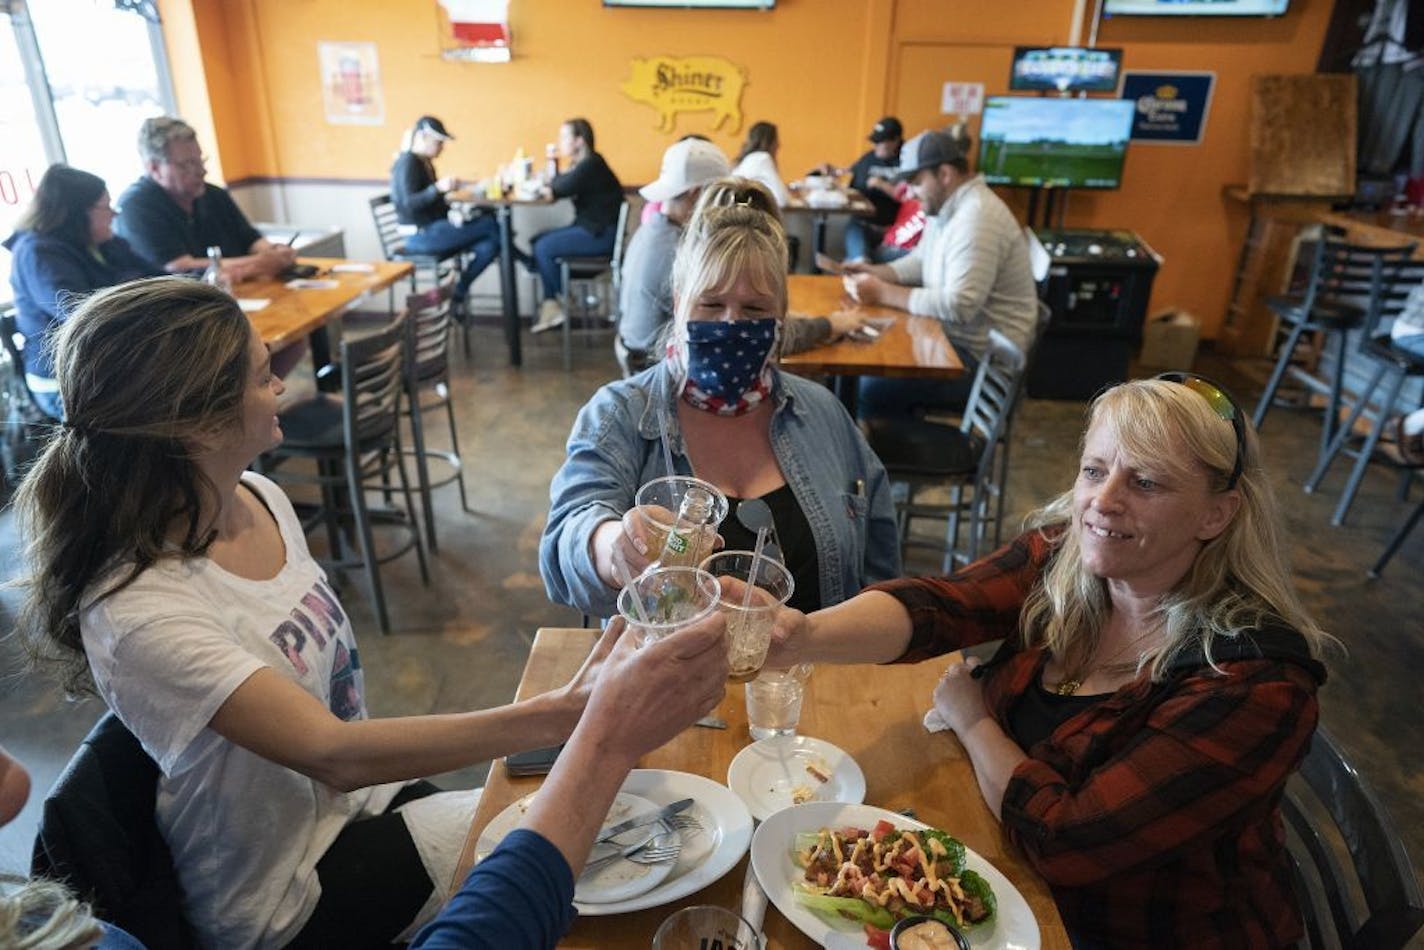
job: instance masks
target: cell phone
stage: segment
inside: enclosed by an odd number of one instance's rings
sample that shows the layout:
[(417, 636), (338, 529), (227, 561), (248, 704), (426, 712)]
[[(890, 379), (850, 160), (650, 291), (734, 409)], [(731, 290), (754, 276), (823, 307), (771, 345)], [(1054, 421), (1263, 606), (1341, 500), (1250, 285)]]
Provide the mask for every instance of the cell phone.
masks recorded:
[(509, 775), (517, 777), (547, 774), (552, 768), (564, 745), (560, 745), (525, 751), (505, 756), (505, 767)]

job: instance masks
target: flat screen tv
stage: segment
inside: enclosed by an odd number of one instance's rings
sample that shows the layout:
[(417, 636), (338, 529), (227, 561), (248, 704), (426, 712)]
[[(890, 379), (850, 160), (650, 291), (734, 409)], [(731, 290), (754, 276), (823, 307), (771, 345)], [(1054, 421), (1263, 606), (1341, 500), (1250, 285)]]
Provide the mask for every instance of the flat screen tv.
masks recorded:
[(990, 184), (1068, 188), (1114, 189), (1119, 188), (1136, 102), (1118, 99), (1055, 98), (994, 96), (986, 99), (981, 126), (978, 169)]
[(1117, 87), (1122, 50), (1112, 49), (1065, 47), (1038, 47), (1018, 46), (1015, 51), (1009, 87), (1012, 91), (1113, 92)]
[(603, 0), (604, 7), (644, 7), (698, 9), (772, 9), (775, 5), (777, 0)]
[(1105, 16), (1127, 15), (1140, 16), (1278, 16), (1286, 13), (1290, 0), (1106, 0), (1103, 11)]

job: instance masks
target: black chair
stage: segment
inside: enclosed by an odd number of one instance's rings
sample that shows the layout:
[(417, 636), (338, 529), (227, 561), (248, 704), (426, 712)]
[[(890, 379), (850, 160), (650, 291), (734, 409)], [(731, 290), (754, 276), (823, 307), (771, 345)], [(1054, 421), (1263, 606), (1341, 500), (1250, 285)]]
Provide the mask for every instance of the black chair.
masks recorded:
[[(457, 427), (450, 390), (449, 358), (452, 315), (451, 301), (452, 283), (447, 281), (432, 289), (408, 298), (408, 325), (404, 379), (406, 388), (405, 411), (411, 422), (412, 447), (405, 452), (415, 459), (418, 490), (421, 496), (427, 542), (432, 553), (438, 550), (432, 496), (433, 490), (454, 482), (458, 484), (462, 510), (469, 512)], [(450, 444), (449, 450), (432, 450), (427, 444), (424, 422), (425, 413), (442, 408), (447, 416)], [(431, 480), (429, 463), (432, 458), (440, 459), (451, 471), (436, 482)]]
[(106, 713), (89, 733), (46, 798), (33, 853), (31, 874), (62, 882), (93, 907), (95, 915), (129, 932), (150, 950), (184, 950), (197, 945), (192, 931), (181, 912), (181, 892), (170, 852), (158, 829), (155, 813), (159, 768), (113, 713)]
[[(873, 419), (868, 421), (868, 444), (884, 463), (891, 480), (907, 485), (904, 501), (897, 504), (902, 553), (912, 547), (929, 548), (943, 553), (942, 571), (949, 574), (956, 564), (975, 561), (992, 524), (994, 546), (1001, 542), (1003, 498), (1007, 480), (1007, 457), (1001, 447), (1020, 395), (1026, 362), (1022, 349), (998, 331), (990, 331), (990, 348), (980, 361), (959, 427), (927, 419)], [(944, 540), (934, 541), (912, 536), (910, 529), (913, 520), (925, 518), (946, 520)], [(947, 485), (951, 494), (948, 504), (921, 503), (915, 498), (919, 490)], [(968, 544), (960, 545), (960, 523), (968, 515)]]
[(1388, 814), (1357, 770), (1346, 760), (1328, 731), (1318, 729), (1298, 774), (1288, 783), (1281, 804), (1285, 820), (1287, 845), (1292, 861), (1293, 881), (1306, 925), (1308, 948), (1340, 947), (1344, 950), (1397, 950), (1406, 946), (1424, 927), (1424, 898), (1399, 834)]
[[(326, 524), (333, 569), (364, 566), (382, 633), (389, 633), (390, 623), (378, 566), (415, 549), (423, 583), (429, 584), (425, 555), (403, 459), (399, 421), (404, 383), (408, 317), (403, 313), (384, 328), (341, 342), (341, 399), (324, 395), (293, 405), (279, 414), (285, 437), (281, 445), (262, 457), (261, 468), (278, 483), (318, 485), (323, 501), (318, 512), (303, 522), (308, 529), (319, 522)], [(384, 556), (377, 554), (372, 527), (377, 523), (392, 525), (407, 534), (406, 540)], [(365, 498), (368, 491), (381, 491), (389, 501), (396, 489), (389, 478), (394, 469), (406, 508), (370, 509)], [(343, 527), (347, 521), (355, 522), (356, 546), (354, 556), (344, 557)], [(316, 475), (291, 471), (280, 466), (293, 459), (308, 459), (315, 463)]]
[[(1374, 370), (1368, 382), (1355, 397), (1351, 411), (1305, 483), (1305, 491), (1312, 492), (1318, 487), (1335, 458), (1342, 454), (1353, 457), (1356, 461), (1332, 516), (1332, 525), (1343, 525), (1388, 420), (1402, 409), (1397, 405), (1407, 379), (1424, 377), (1424, 357), (1394, 346), (1387, 328), (1381, 333), (1382, 321), (1391, 321), (1400, 313), (1410, 293), (1424, 281), (1424, 262), (1409, 262), (1386, 270), (1382, 263), (1376, 266), (1371, 301), (1358, 351), (1366, 362), (1373, 364)], [(1381, 391), (1383, 396), (1376, 405), (1367, 435), (1361, 447), (1354, 449), (1348, 447), (1357, 421), (1369, 412), (1374, 396)]]
[(3, 430), (0, 434), (0, 457), (7, 487), (17, 485), (29, 463), (36, 457), (59, 421), (46, 413), (35, 400), (26, 378), (24, 356), (24, 338), (18, 329), (14, 310), (0, 310), (0, 343), (9, 365), (0, 397), (4, 402), (4, 410), (0, 417)]
[[(621, 285), (621, 270), (631, 203), (625, 199), (622, 203), (617, 220), (614, 246), (609, 256), (572, 257), (560, 259), (563, 287), (562, 305), (566, 316), (562, 328), (564, 366), (566, 370), (572, 370), (572, 323), (577, 315), (586, 320), (591, 313), (616, 325), (618, 314), (617, 310)], [(597, 300), (597, 305), (589, 306), (592, 300)]]
[[(1337, 429), (1345, 374), (1348, 334), (1364, 325), (1377, 272), (1389, 274), (1410, 257), (1415, 244), (1391, 248), (1356, 246), (1328, 236), (1316, 242), (1308, 282), (1302, 293), (1268, 298), (1267, 305), (1290, 330), (1282, 344), (1272, 372), (1253, 414), (1253, 423), (1259, 431), (1287, 373), (1312, 391), (1324, 391), (1327, 397), (1318, 459), (1325, 457)], [(1303, 367), (1294, 365), (1297, 348), (1306, 333), (1319, 334), (1327, 338), (1321, 349), (1322, 354), (1332, 337), (1335, 345), (1334, 366), (1327, 383), (1323, 383)]]
[(419, 277), (422, 271), (430, 274), (432, 283), (439, 283), (449, 269), (459, 270), (461, 252), (453, 251), (442, 254), (417, 253), (405, 250), (406, 235), (399, 221), (396, 209), (389, 193), (383, 193), (368, 199), (373, 221), (383, 255), (387, 260), (410, 262), (414, 267), (411, 276), (411, 288), (413, 292), (418, 290)]

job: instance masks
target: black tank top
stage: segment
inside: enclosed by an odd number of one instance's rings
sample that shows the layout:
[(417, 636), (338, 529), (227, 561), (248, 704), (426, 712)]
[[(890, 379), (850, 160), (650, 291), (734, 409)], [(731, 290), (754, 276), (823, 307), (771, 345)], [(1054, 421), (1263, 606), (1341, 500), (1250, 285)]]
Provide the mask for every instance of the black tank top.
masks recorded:
[[(782, 548), (783, 562), (793, 575), (794, 589), (789, 605), (806, 613), (822, 608), (818, 556), (811, 528), (790, 486), (783, 486), (761, 497), (771, 510), (775, 531)], [(739, 499), (728, 496), (729, 513), (719, 530), (726, 544), (725, 550), (753, 550), (757, 533), (742, 525), (736, 516)]]

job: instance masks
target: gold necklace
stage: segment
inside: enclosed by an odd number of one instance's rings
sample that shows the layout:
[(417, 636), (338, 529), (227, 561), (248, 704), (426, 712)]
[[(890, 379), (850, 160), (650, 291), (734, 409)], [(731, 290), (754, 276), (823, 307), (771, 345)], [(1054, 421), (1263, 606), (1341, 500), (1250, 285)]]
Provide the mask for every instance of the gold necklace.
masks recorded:
[(1074, 695), (1081, 687), (1086, 678), (1095, 670), (1109, 674), (1113, 674), (1137, 670), (1140, 660), (1140, 655), (1137, 661), (1113, 663), (1118, 658), (1141, 642), (1151, 631), (1137, 636), (1123, 647), (1115, 651), (1103, 664), (1092, 664), (1092, 657), (1078, 668), (1076, 674), (1063, 679), (1053, 688), (1053, 692), (1060, 696)]

